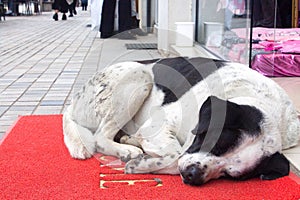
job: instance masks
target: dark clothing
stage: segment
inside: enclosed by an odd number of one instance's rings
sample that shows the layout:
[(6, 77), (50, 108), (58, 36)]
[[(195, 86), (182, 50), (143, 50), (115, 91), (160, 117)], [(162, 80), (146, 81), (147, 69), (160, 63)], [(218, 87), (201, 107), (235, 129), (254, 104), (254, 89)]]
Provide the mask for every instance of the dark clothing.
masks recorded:
[(292, 28), (292, 0), (278, 0), (278, 5), (280, 17), (282, 25), (282, 28)]
[(112, 36), (114, 31), (114, 19), (115, 15), (116, 0), (104, 0), (103, 2), (102, 9), (100, 27), (101, 37), (106, 38)]
[[(256, 27), (260, 26), (263, 27), (272, 28), (276, 27), (278, 28), (282, 27), (279, 10), (277, 6), (277, 10), (275, 6), (277, 0), (253, 0), (253, 26)], [(276, 16), (276, 20), (275, 18)], [(275, 23), (276, 21), (276, 25)]]
[(131, 28), (132, 23), (131, 8), (131, 0), (119, 0), (118, 9), (118, 14), (119, 32), (124, 32), (122, 31), (130, 30)]
[[(112, 36), (114, 33), (114, 27), (116, 0), (104, 0), (103, 3), (102, 8), (101, 21), (100, 28), (101, 36), (102, 38), (106, 38)], [(118, 32), (122, 32), (131, 29), (132, 22), (131, 11), (131, 0), (119, 0), (118, 7), (118, 16), (119, 14), (118, 21), (119, 25), (118, 29)]]
[(66, 0), (54, 0), (54, 3), (52, 5), (52, 9), (54, 10), (58, 10), (63, 13), (67, 13), (69, 8), (69, 5)]
[(69, 5), (69, 9), (70, 15), (73, 15), (74, 12), (75, 16), (77, 14), (76, 10), (77, 0), (73, 0), (73, 3)]
[(82, 0), (81, 2), (82, 10), (87, 10), (88, 2), (87, 0)]

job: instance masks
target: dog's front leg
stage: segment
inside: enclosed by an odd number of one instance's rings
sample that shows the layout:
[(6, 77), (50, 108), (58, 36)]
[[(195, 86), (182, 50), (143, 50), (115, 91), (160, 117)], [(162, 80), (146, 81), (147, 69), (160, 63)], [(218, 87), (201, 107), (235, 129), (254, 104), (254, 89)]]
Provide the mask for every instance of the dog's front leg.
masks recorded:
[(145, 154), (144, 155), (140, 155), (140, 156), (127, 162), (125, 168), (125, 173), (130, 174), (142, 174), (146, 173), (163, 174), (179, 174), (178, 166), (177, 162), (178, 162), (179, 155), (177, 154), (173, 154), (167, 155), (163, 157), (153, 157), (149, 155)]
[(160, 115), (165, 113), (162, 112), (157, 112), (153, 114), (153, 115), (138, 131), (135, 135), (140, 143), (146, 155), (137, 158), (129, 161), (126, 165), (125, 170), (126, 173), (161, 173), (178, 174), (177, 163), (178, 159), (182, 152), (182, 147), (174, 134), (178, 131), (168, 120), (161, 120), (165, 118)]
[(182, 148), (175, 136), (165, 133), (161, 133), (157, 138), (147, 139), (145, 138), (141, 143), (143, 149), (145, 153), (144, 155), (137, 158), (133, 159), (126, 163), (125, 172), (134, 174), (139, 173), (146, 173), (175, 174), (179, 174), (177, 162), (182, 152)]

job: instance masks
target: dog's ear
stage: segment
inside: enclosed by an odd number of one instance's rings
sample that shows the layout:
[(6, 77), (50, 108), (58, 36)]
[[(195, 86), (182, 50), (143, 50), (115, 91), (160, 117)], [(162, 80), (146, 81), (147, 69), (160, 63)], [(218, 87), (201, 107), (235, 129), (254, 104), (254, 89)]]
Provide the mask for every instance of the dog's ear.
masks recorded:
[[(216, 127), (215, 126), (218, 122), (222, 121), (220, 118), (223, 117), (223, 123), (224, 122), (226, 111), (226, 101), (220, 99), (214, 96), (209, 96), (204, 102), (201, 107), (199, 113), (198, 118), (198, 122), (192, 133), (196, 135), (196, 134), (200, 134), (205, 133), (207, 132), (210, 125), (212, 122), (212, 127)], [(223, 111), (223, 115), (220, 114), (222, 114), (221, 112)], [(223, 124), (219, 124), (219, 126), (221, 125)], [(212, 118), (213, 115), (213, 120)]]
[(260, 132), (260, 123), (262, 119), (262, 114), (259, 110), (254, 107), (246, 105), (239, 105), (235, 103), (228, 101), (220, 99), (214, 96), (209, 96), (206, 100), (201, 107), (199, 113), (199, 120), (197, 125), (192, 132), (194, 134), (201, 134), (207, 132), (210, 125), (214, 129), (222, 130), (223, 129), (239, 129), (247, 131), (251, 134)]
[(199, 113), (199, 119), (198, 123), (196, 127), (192, 132), (194, 134), (201, 134), (207, 132), (210, 125), (213, 129), (217, 129), (221, 130), (224, 128), (234, 129), (240, 127), (239, 117), (240, 113), (239, 105), (236, 104), (219, 98), (214, 96), (209, 96), (205, 101), (201, 107)]
[[(199, 120), (197, 125), (193, 131), (192, 129), (192, 133), (196, 135), (194, 140), (192, 144), (187, 151), (189, 153), (193, 153), (199, 151), (200, 149), (203, 151), (210, 152), (215, 155), (219, 156), (227, 152), (231, 148), (235, 146), (240, 136), (240, 132), (238, 129), (239, 126), (235, 120), (239, 117), (234, 117), (238, 112), (239, 105), (220, 99), (214, 96), (209, 96), (203, 104), (199, 112)], [(232, 112), (228, 117), (227, 111)]]
[(260, 165), (255, 169), (260, 172), (260, 178), (263, 180), (273, 180), (281, 177), (286, 176), (289, 174), (290, 168), (289, 162), (284, 155), (277, 152), (276, 153), (269, 157), (268, 157), (261, 161)]

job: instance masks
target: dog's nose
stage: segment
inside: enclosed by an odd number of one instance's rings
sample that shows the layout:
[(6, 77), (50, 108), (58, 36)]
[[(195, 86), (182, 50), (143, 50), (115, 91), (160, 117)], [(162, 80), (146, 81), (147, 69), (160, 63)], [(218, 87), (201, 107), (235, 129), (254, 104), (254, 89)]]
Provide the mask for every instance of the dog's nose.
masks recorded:
[(197, 165), (191, 165), (187, 167), (186, 168), (186, 169), (181, 172), (182, 177), (185, 184), (195, 185), (199, 185), (203, 184), (203, 174), (204, 174), (199, 168)]

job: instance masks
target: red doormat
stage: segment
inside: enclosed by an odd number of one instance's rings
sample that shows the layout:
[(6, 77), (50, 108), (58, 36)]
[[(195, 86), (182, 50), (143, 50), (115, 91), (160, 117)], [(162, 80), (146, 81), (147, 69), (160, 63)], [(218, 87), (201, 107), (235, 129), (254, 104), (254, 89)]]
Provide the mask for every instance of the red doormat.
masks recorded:
[(247, 181), (214, 180), (200, 187), (194, 187), (183, 184), (179, 176), (161, 175), (131, 175), (123, 174), (122, 164), (112, 157), (99, 155), (91, 159), (85, 160), (76, 160), (71, 158), (63, 142), (62, 131), (62, 115), (51, 115), (49, 116), (31, 116), (21, 117), (0, 144), (0, 199), (172, 199), (273, 199), (300, 199), (300, 189), (299, 180), (296, 176), (292, 174), (288, 177), (281, 178), (274, 181), (262, 181), (258, 179), (254, 179)]

